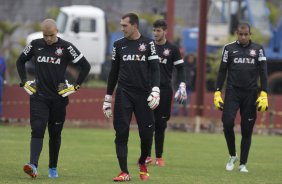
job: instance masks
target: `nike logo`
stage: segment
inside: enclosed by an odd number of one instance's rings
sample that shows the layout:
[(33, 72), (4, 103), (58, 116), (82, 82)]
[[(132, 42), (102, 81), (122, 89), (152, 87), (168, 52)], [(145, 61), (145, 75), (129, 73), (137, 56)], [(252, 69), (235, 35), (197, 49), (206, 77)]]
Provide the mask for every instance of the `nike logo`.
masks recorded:
[(250, 121), (254, 120), (254, 118), (248, 118), (248, 121)]
[(38, 48), (38, 50), (43, 50), (43, 48)]
[(240, 51), (238, 51), (233, 51), (233, 53), (236, 53)]
[(63, 123), (64, 122), (55, 122), (55, 125), (59, 125)]
[(152, 124), (147, 126), (150, 128), (152, 127)]
[(128, 48), (126, 47), (128, 46), (124, 46), (124, 47), (121, 48), (123, 49)]
[(162, 116), (163, 119), (168, 118), (166, 116)]

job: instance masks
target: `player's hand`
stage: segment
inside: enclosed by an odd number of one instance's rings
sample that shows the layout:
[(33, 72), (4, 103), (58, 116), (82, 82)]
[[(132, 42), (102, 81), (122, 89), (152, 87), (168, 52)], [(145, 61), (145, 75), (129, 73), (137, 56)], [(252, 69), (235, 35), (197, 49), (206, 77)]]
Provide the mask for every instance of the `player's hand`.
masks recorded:
[(187, 98), (186, 85), (184, 82), (181, 82), (177, 91), (176, 92), (174, 97), (175, 99), (179, 104), (184, 104), (182, 103), (186, 102)]
[(216, 91), (214, 94), (214, 103), (215, 107), (222, 111), (223, 109), (224, 102), (223, 101), (221, 97), (221, 92), (220, 91)]
[(75, 93), (80, 87), (80, 85), (76, 84), (73, 85), (68, 83), (67, 79), (65, 83), (59, 83), (58, 88), (58, 94), (62, 96), (62, 97), (66, 97), (70, 95), (71, 94)]
[(36, 93), (37, 89), (35, 80), (31, 81), (27, 81), (20, 83), (20, 87), (23, 87), (26, 92), (30, 95), (34, 95), (32, 94)]
[(159, 87), (154, 87), (153, 86), (152, 91), (147, 99), (148, 103), (148, 106), (153, 110), (159, 105), (160, 97), (160, 91)]
[(258, 111), (262, 111), (263, 112), (268, 110), (268, 100), (267, 93), (265, 91), (261, 91), (259, 96), (257, 100), (256, 101)]
[(103, 105), (103, 111), (106, 118), (108, 118), (112, 117), (112, 111), (111, 107), (112, 95), (105, 95), (105, 97)]

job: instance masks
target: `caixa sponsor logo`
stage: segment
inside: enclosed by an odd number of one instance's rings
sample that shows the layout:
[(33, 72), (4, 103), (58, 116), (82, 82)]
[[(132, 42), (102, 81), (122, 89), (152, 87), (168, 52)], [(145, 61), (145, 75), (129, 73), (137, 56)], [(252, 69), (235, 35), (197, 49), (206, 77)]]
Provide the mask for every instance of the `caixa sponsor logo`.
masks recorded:
[(146, 61), (146, 56), (144, 55), (123, 55), (123, 61)]
[(234, 58), (234, 63), (242, 63), (251, 64), (255, 64), (255, 62), (254, 58)]
[(48, 57), (42, 56), (38, 56), (37, 61), (37, 62), (42, 63), (40, 62), (55, 64), (60, 64), (60, 58)]

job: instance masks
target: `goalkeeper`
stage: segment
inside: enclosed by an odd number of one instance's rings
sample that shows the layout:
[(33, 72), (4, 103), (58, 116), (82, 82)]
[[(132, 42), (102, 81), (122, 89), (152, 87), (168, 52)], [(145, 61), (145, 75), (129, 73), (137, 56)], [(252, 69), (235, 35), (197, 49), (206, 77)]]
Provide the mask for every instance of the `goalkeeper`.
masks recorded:
[[(58, 37), (57, 36), (58, 31), (55, 20), (47, 19), (42, 22), (41, 26), (43, 34), (43, 38), (34, 40), (26, 46), (16, 63), (18, 72), (21, 80), (20, 86), (30, 95), (30, 122), (32, 131), (31, 131), (30, 154), (30, 161), (24, 165), (24, 171), (34, 179), (37, 175), (38, 162), (43, 145), (43, 140), (46, 127), (48, 124), (49, 140), (49, 172), (48, 176), (51, 178), (57, 178), (58, 176), (57, 166), (58, 158), (61, 142), (61, 134), (66, 114), (66, 107), (68, 104), (68, 95), (69, 95), (77, 91), (89, 72), (90, 66), (88, 62), (85, 58), (77, 49), (74, 45)], [(80, 72), (75, 84), (71, 84), (64, 78), (67, 65), (71, 63), (71, 62), (80, 66)], [(25, 62), (33, 58), (35, 65), (35, 80), (27, 81)]]
[(116, 95), (113, 116), (113, 123), (116, 134), (115, 140), (116, 152), (121, 172), (112, 180), (123, 182), (131, 179), (128, 168), (127, 162), (128, 148), (127, 146), (128, 142), (131, 118), (134, 112), (137, 121), (141, 143), (141, 154), (139, 158), (139, 176), (141, 180), (149, 180), (149, 174), (145, 162), (145, 161), (152, 143), (152, 137), (154, 129), (154, 125), (153, 110), (158, 106), (160, 98), (160, 92), (159, 87), (160, 75), (159, 71), (158, 58), (153, 40), (145, 37), (139, 32), (139, 19), (137, 15), (133, 13), (128, 13), (122, 16), (120, 24), (125, 37), (114, 42), (112, 56), (112, 66), (108, 78), (107, 91), (105, 96), (105, 100), (103, 104), (103, 112), (108, 119), (112, 116), (112, 106), (111, 108), (112, 95), (117, 83)]
[[(251, 29), (248, 23), (239, 23), (236, 33), (238, 40), (226, 45), (224, 48), (216, 85), (216, 91), (214, 95), (214, 103), (217, 108), (223, 111), (222, 118), (224, 133), (230, 157), (228, 162), (226, 165), (226, 170), (231, 172), (234, 168), (234, 165), (238, 158), (235, 144), (234, 123), (237, 111), (240, 109), (241, 121), (241, 136), (242, 134), (241, 144), (239, 170), (241, 172), (249, 172), (246, 166), (251, 144), (251, 138), (257, 115), (257, 111), (265, 111), (268, 109), (267, 86), (267, 71), (266, 58), (264, 52), (263, 47), (251, 41)], [(227, 74), (228, 72), (224, 103), (221, 97), (221, 90)], [(260, 91), (257, 85), (258, 78), (260, 78)]]
[[(164, 166), (165, 162), (163, 157), (163, 153), (165, 136), (165, 131), (167, 127), (167, 122), (170, 118), (171, 110), (171, 104), (173, 92), (172, 87), (172, 74), (174, 67), (177, 71), (177, 76), (179, 83), (179, 87), (175, 94), (175, 99), (178, 103), (182, 104), (186, 102), (187, 98), (184, 67), (184, 62), (181, 56), (179, 49), (174, 45), (169, 42), (166, 38), (167, 28), (167, 24), (165, 20), (160, 19), (153, 23), (153, 34), (156, 45), (156, 47), (160, 62), (159, 61), (161, 79), (160, 82), (160, 102), (159, 106), (155, 109), (154, 113), (155, 119), (155, 130), (154, 134), (155, 146), (155, 157), (156, 155), (155, 164), (158, 166)], [(146, 160), (146, 164), (150, 164), (153, 160), (151, 156), (151, 151)]]

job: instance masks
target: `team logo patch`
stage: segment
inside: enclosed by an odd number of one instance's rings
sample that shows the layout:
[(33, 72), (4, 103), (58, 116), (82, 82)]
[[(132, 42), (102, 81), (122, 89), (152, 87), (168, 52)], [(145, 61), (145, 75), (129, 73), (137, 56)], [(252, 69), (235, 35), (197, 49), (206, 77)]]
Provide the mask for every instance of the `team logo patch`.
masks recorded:
[(163, 55), (165, 56), (169, 56), (170, 54), (170, 49), (164, 49)]
[(146, 51), (146, 47), (147, 45), (143, 43), (141, 44), (139, 44), (139, 49), (138, 47), (139, 51), (143, 52)]
[(61, 56), (63, 53), (63, 51), (64, 49), (60, 47), (58, 49), (57, 47), (55, 53), (57, 56)]
[(253, 57), (256, 56), (256, 50), (252, 49), (251, 48), (249, 55)]

